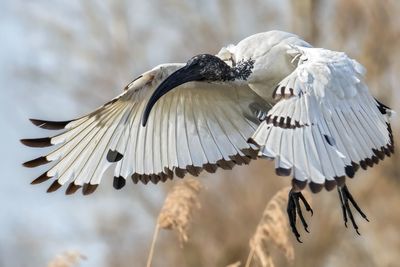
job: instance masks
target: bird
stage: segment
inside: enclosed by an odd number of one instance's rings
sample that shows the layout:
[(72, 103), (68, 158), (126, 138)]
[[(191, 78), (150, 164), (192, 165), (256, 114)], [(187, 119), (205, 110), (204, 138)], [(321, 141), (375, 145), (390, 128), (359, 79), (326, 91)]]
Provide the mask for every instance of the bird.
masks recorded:
[(233, 45), (224, 46), (217, 54), (199, 54), (191, 58), (185, 63), (170, 63), (162, 64), (140, 75), (126, 86), (120, 95), (84, 116), (69, 121), (56, 121), (29, 119), (33, 124), (44, 129), (61, 131), (51, 137), (20, 139), (23, 144), (30, 147), (55, 147), (50, 153), (24, 163), (25, 167), (32, 168), (52, 162), (52, 167), (31, 182), (35, 184), (53, 180), (47, 191), (52, 193), (67, 183), (66, 194), (73, 194), (81, 188), (84, 195), (93, 193), (99, 184), (105, 171), (112, 166), (114, 170), (113, 188), (120, 189), (125, 186), (127, 180), (130, 176), (134, 183), (163, 182), (176, 176), (182, 178), (188, 174), (198, 176), (203, 170), (214, 174), (218, 168), (231, 169), (236, 165), (249, 164), (252, 160), (261, 159), (273, 160), (277, 176), (292, 176), (292, 186), (288, 196), (287, 211), (290, 227), (297, 240), (301, 242), (295, 218), (299, 218), (303, 227), (308, 233), (308, 225), (303, 215), (302, 206), (313, 215), (313, 210), (301, 192), (308, 186), (313, 193), (319, 193), (324, 187), (328, 192), (337, 187), (346, 228), (349, 219), (358, 235), (358, 226), (353, 215), (351, 205), (364, 219), (369, 220), (355, 200), (346, 184), (346, 179), (354, 177), (359, 168), (368, 169), (394, 153), (394, 144), (390, 121), (395, 112), (372, 96), (365, 82), (365, 70), (362, 65), (342, 52), (314, 47), (294, 34), (281, 31), (269, 31), (252, 35)]

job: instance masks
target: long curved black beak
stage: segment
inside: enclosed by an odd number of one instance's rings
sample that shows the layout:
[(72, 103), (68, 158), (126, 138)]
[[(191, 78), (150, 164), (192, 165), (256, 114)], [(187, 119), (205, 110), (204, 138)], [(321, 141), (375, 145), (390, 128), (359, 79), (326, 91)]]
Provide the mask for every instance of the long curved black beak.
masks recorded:
[(162, 82), (156, 89), (150, 98), (145, 108), (142, 118), (142, 126), (145, 126), (151, 111), (154, 106), (159, 99), (168, 92), (182, 84), (192, 81), (197, 81), (202, 79), (204, 77), (200, 73), (200, 71), (196, 66), (186, 65), (173, 73)]

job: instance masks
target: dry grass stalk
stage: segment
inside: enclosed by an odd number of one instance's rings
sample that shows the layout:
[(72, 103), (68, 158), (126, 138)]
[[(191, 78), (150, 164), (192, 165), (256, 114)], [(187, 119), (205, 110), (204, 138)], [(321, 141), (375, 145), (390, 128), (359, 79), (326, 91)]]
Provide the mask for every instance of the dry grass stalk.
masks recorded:
[(200, 208), (200, 203), (198, 197), (201, 187), (200, 181), (193, 179), (187, 179), (175, 186), (168, 195), (166, 199), (159, 215), (157, 223), (160, 228), (164, 229), (175, 230), (178, 232), (180, 241), (182, 242), (187, 242), (188, 238), (187, 233), (192, 213), (195, 208)]
[(225, 267), (240, 267), (241, 266), (241, 262), (239, 261), (236, 262), (228, 265)]
[(188, 241), (188, 230), (194, 208), (200, 208), (200, 204), (198, 196), (202, 187), (199, 181), (191, 178), (187, 178), (172, 188), (167, 197), (161, 210), (157, 220), (157, 224), (155, 229), (147, 263), (147, 266), (150, 267), (157, 237), (160, 229), (176, 230), (178, 234), (181, 246)]
[[(253, 257), (257, 259), (263, 267), (273, 267), (274, 265), (272, 257), (270, 253), (271, 251), (271, 245), (275, 246), (286, 255), (285, 256), (289, 263), (292, 263), (294, 259), (294, 249), (290, 240), (290, 231), (286, 211), (286, 206), (288, 199), (288, 193), (291, 187), (286, 187), (276, 193), (268, 203), (264, 211), (261, 219), (253, 236), (250, 241), (250, 246), (251, 250), (246, 263), (246, 267), (249, 267)], [(311, 197), (307, 192), (303, 192), (308, 201), (309, 201)]]
[(85, 260), (86, 256), (83, 255), (77, 251), (65, 251), (57, 256), (49, 262), (48, 267), (70, 267), (77, 266), (80, 262), (81, 260)]

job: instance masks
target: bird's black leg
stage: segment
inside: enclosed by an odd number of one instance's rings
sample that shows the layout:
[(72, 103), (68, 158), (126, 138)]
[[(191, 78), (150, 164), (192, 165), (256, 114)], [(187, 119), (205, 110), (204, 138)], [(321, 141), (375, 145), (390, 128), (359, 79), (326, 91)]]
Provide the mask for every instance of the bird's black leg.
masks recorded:
[(288, 200), (287, 211), (289, 219), (289, 223), (293, 233), (295, 236), (298, 242), (303, 243), (300, 239), (300, 235), (297, 229), (296, 224), (296, 219), (297, 215), (298, 215), (306, 232), (310, 232), (308, 230), (308, 224), (307, 224), (303, 215), (299, 200), (299, 198), (302, 202), (307, 211), (311, 212), (311, 215), (313, 215), (313, 211), (305, 198), (302, 194), (301, 192), (296, 192), (291, 189), (289, 193)]
[(341, 186), (343, 187), (338, 187), (339, 198), (340, 198), (345, 226), (347, 227), (347, 222), (349, 217), (354, 229), (356, 230), (357, 234), (361, 235), (360, 234), (358, 230), (358, 226), (356, 223), (351, 209), (349, 203), (353, 204), (352, 205), (366, 221), (370, 222), (369, 221), (367, 217), (360, 208), (349, 191), (346, 185)]

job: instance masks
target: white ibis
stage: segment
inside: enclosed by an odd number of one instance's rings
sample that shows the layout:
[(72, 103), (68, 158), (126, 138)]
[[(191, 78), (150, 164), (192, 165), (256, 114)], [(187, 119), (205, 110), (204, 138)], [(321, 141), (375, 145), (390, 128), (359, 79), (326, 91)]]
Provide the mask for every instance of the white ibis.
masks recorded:
[(360, 166), (364, 169), (371, 167), (395, 151), (389, 120), (392, 110), (372, 97), (364, 81), (364, 69), (359, 63), (342, 53), (313, 47), (294, 34), (278, 31), (272, 31), (253, 35), (234, 45), (223, 48), (216, 56), (207, 54), (197, 55), (184, 64), (164, 64), (144, 73), (127, 85), (122, 93), (111, 101), (87, 115), (70, 121), (50, 121), (31, 119), (34, 124), (45, 129), (63, 131), (52, 137), (20, 140), (27, 146), (36, 147), (58, 146), (48, 154), (23, 164), (27, 167), (34, 167), (54, 161), (52, 167), (33, 181), (34, 184), (54, 179), (47, 192), (55, 191), (63, 185), (69, 183), (65, 193), (72, 194), (81, 186), (84, 194), (92, 193), (100, 182), (103, 174), (108, 167), (114, 164), (114, 186), (117, 190), (123, 187), (127, 178), (131, 177), (134, 183), (164, 181), (175, 176), (182, 177), (188, 172), (196, 177), (203, 169), (212, 173), (218, 168), (230, 169), (236, 164), (247, 164), (258, 157), (275, 160), (276, 175), (291, 176), (293, 188), (289, 194), (288, 215), (292, 230), (298, 240), (300, 236), (296, 228), (296, 215), (300, 218), (304, 228), (308, 231), (300, 206), (300, 199), (308, 211), (312, 211), (301, 192), (308, 183), (312, 192), (317, 193), (324, 187), (330, 191), (337, 185), (346, 224), (348, 216), (357, 232), (358, 227), (353, 217), (350, 204), (366, 219), (345, 184), (345, 177), (353, 177)]

